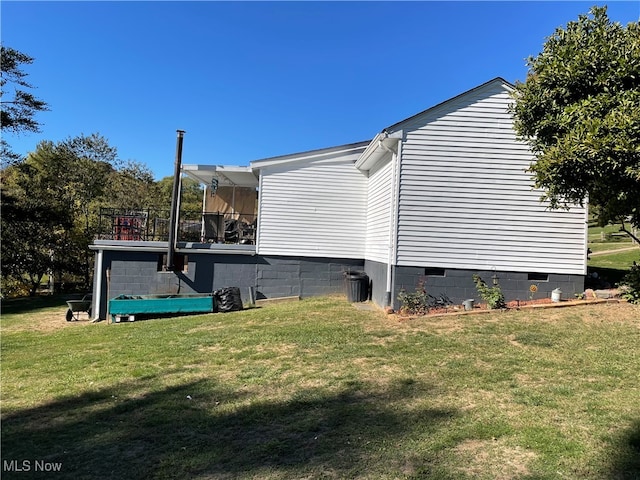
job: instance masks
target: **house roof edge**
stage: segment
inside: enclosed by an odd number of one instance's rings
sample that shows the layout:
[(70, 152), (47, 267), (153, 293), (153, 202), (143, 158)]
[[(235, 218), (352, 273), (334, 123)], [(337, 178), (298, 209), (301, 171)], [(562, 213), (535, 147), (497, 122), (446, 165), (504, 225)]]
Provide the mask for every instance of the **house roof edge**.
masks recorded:
[(509, 82), (502, 77), (499, 76), (494, 78), (445, 100), (434, 105), (407, 118), (385, 128), (383, 131), (391, 132), (399, 129), (407, 123), (420, 116), (444, 105), (448, 103), (456, 100), (475, 91), (479, 90), (493, 83), (502, 83), (507, 89), (511, 91), (515, 89), (515, 85)]

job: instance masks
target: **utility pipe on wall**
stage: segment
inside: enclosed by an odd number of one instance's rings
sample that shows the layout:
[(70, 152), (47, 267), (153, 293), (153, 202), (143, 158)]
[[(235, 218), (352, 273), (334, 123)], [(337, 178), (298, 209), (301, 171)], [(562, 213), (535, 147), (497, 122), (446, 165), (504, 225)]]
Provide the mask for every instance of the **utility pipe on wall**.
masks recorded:
[(204, 184), (202, 205), (201, 218), (201, 231), (200, 240), (202, 244), (206, 241), (205, 236), (206, 233), (205, 226), (206, 200), (208, 191), (209, 189), (208, 185)]
[(390, 281), (389, 289), (390, 291), (389, 299), (390, 301), (389, 305), (393, 305), (394, 301), (392, 294), (395, 290), (396, 286), (395, 281), (395, 274), (394, 269), (397, 262), (398, 253), (399, 215), (400, 175), (401, 177), (402, 159), (402, 151), (403, 145), (402, 134), (397, 144), (396, 149), (395, 176), (394, 183), (392, 187), (394, 193), (392, 198), (393, 208), (391, 222), (392, 232), (391, 253), (391, 257), (393, 264), (390, 263), (388, 270)]
[(176, 153), (174, 173), (172, 197), (171, 206), (169, 228), (169, 233), (167, 259), (165, 267), (167, 271), (172, 271), (174, 267), (174, 254), (176, 246), (177, 228), (179, 216), (179, 204), (181, 167), (182, 153), (183, 138), (185, 131), (177, 129)]
[[(391, 181), (391, 194), (389, 216), (389, 237), (386, 286), (385, 299), (385, 306), (392, 306), (394, 299), (392, 298), (394, 289), (393, 270), (396, 260), (397, 234), (397, 224), (399, 185), (399, 173), (401, 153), (402, 137), (402, 131), (395, 133), (400, 136), (389, 137), (388, 133), (384, 138), (379, 140), (381, 148), (385, 151), (391, 153), (392, 170)], [(384, 141), (391, 140), (390, 146)]]
[(100, 312), (102, 297), (102, 276), (103, 260), (104, 250), (98, 250), (97, 253), (96, 266), (94, 275), (96, 276), (96, 295), (93, 301), (92, 309), (93, 317), (92, 322), (96, 322), (100, 320)]
[(393, 306), (393, 300), (392, 295), (393, 291), (393, 266), (395, 263), (394, 249), (396, 233), (395, 214), (397, 206), (397, 183), (399, 163), (399, 148), (395, 151), (389, 150), (388, 147), (384, 146), (392, 154), (391, 177), (391, 196), (389, 208), (389, 222), (388, 253), (386, 279), (385, 306)]

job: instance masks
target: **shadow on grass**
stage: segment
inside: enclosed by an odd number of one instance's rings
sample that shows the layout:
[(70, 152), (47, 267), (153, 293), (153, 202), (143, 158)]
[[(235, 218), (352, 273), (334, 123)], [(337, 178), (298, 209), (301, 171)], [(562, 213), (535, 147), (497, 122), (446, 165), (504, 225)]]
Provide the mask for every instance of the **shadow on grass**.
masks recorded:
[(640, 420), (636, 420), (631, 428), (624, 432), (620, 442), (620, 448), (614, 457), (615, 458), (610, 478), (622, 480), (636, 480), (640, 479)]
[[(385, 389), (377, 390), (355, 382), (334, 393), (303, 389), (286, 402), (262, 401), (202, 380), (154, 391), (149, 386), (141, 396), (143, 381), (135, 385), (123, 385), (110, 389), (68, 398), (33, 409), (20, 411), (4, 416), (2, 438), (3, 461), (31, 460), (32, 474), (35, 460), (61, 463), (62, 470), (55, 478), (192, 478), (198, 476), (209, 478), (258, 478), (275, 474), (280, 478), (369, 476), (370, 471), (396, 472), (406, 478), (421, 478), (434, 474), (438, 478), (454, 478), (434, 459), (416, 452), (414, 458), (402, 460), (393, 447), (399, 443), (434, 433), (445, 427), (456, 413), (438, 409), (404, 407), (414, 399), (423, 399), (432, 394), (427, 386), (410, 380), (402, 381)], [(6, 461), (3, 465), (3, 478), (22, 478), (20, 473), (7, 471)]]
[[(629, 271), (629, 269), (621, 269), (598, 267), (590, 267), (588, 269), (588, 273), (585, 282), (585, 288), (599, 289), (602, 288), (614, 288), (623, 278)], [(598, 276), (593, 276), (594, 271)]]
[(81, 299), (84, 294), (70, 294), (66, 295), (42, 296), (27, 297), (8, 299), (2, 299), (1, 306), (2, 314), (14, 314), (27, 313), (44, 308), (57, 307), (66, 306), (66, 301), (69, 300)]

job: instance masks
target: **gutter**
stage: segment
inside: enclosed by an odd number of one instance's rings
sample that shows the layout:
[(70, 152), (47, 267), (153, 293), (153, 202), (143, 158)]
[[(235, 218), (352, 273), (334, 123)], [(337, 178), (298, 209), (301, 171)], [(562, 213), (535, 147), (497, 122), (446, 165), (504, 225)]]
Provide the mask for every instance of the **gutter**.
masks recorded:
[(346, 154), (360, 150), (366, 145), (368, 145), (372, 142), (358, 142), (360, 143), (351, 144), (335, 147), (324, 148), (320, 149), (274, 157), (250, 162), (250, 167), (254, 170), (258, 170), (276, 165), (300, 162), (305, 162), (326, 157), (330, 158), (338, 154)]
[(358, 159), (355, 164), (356, 168), (362, 171), (369, 171), (387, 152), (398, 153), (397, 148), (398, 142), (402, 140), (403, 134), (402, 130), (399, 130), (390, 134), (385, 130), (377, 134)]

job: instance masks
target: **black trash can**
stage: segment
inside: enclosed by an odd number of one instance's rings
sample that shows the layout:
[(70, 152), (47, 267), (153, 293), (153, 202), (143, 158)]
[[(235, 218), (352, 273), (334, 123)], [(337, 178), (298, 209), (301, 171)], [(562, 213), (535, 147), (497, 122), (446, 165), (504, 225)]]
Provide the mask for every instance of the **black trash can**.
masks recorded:
[(369, 292), (369, 277), (363, 272), (345, 272), (347, 298), (349, 302), (364, 302), (368, 300)]

